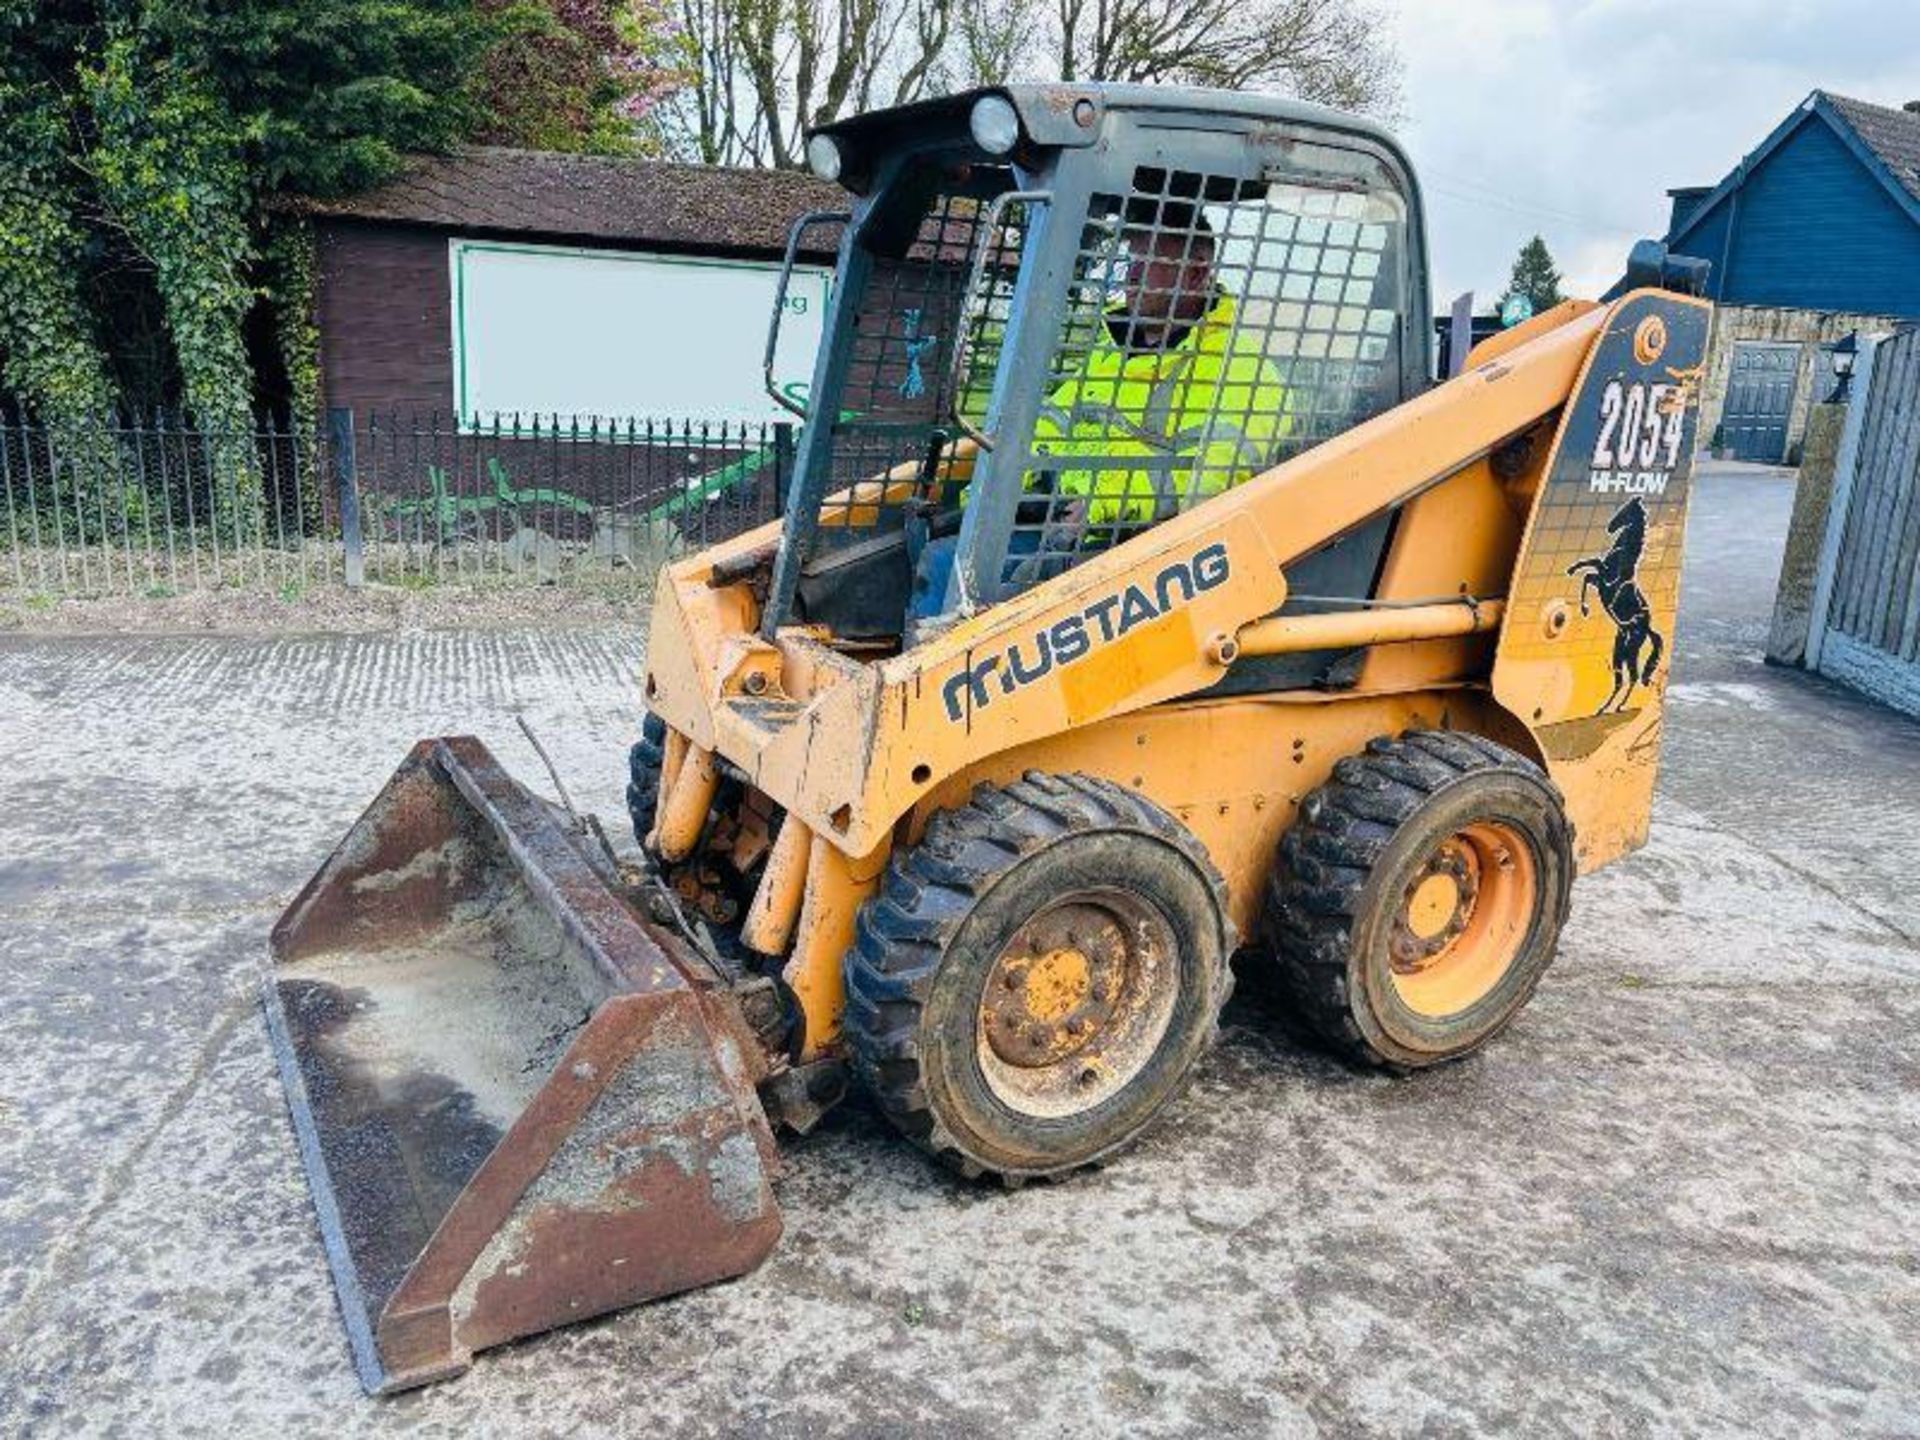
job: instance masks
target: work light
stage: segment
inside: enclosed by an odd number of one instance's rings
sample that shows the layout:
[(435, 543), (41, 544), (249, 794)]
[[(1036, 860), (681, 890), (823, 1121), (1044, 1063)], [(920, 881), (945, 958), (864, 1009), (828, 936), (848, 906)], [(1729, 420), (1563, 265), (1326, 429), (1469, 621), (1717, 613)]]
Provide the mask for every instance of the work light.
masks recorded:
[(838, 143), (831, 137), (825, 134), (815, 134), (806, 143), (805, 152), (809, 166), (818, 177), (828, 181), (838, 181), (842, 169), (842, 155)]
[(1020, 136), (1018, 116), (1012, 104), (1002, 96), (991, 93), (977, 101), (970, 112), (970, 132), (976, 144), (989, 155), (1002, 155), (1012, 150)]

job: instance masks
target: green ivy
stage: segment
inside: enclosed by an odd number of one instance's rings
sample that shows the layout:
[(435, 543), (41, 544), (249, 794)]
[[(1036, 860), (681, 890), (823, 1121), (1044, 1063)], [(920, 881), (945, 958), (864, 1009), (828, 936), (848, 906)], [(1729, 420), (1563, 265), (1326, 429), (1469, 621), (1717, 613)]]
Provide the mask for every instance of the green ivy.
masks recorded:
[(113, 390), (82, 291), (83, 257), (87, 236), (75, 218), (75, 199), (62, 147), (66, 134), (63, 99), (55, 87), (32, 75), (18, 48), (15, 25), (0, 26), (0, 42), (8, 51), (0, 66), (0, 379), (9, 393), (31, 399), (49, 419), (66, 422), (97, 418), (112, 406)]
[(239, 543), (257, 538), (261, 519), (259, 466), (249, 436), (252, 420), (252, 383), (242, 326), (256, 295), (247, 278), (252, 266), (251, 197), (242, 155), (248, 136), (232, 119), (205, 78), (169, 56), (148, 53), (136, 33), (120, 33), (108, 40), (96, 65), (82, 68), (81, 78), (95, 129), (95, 143), (85, 158), (105, 210), (153, 272), (180, 371), (184, 408), (197, 425), (222, 437), (215, 447), (213, 486), (217, 528)]
[[(296, 433), (313, 434), (318, 424), (320, 397), (320, 337), (317, 319), (317, 272), (314, 239), (310, 225), (298, 217), (274, 216), (267, 227), (261, 249), (263, 289), (271, 300), (275, 344), (289, 384), (291, 424)], [(316, 447), (307, 446), (294, 458), (303, 468), (299, 488), (306, 530), (312, 534), (321, 526), (320, 479)]]
[(317, 274), (313, 233), (306, 220), (292, 216), (275, 216), (268, 225), (261, 248), (263, 292), (272, 300), (276, 348), (289, 381), (291, 417), (298, 428), (309, 429), (317, 422), (320, 396), (320, 337), (317, 320)]
[(203, 424), (246, 427), (251, 411), (247, 358), (240, 328), (255, 296), (246, 278), (251, 265), (250, 196), (241, 151), (247, 137), (231, 120), (204, 79), (168, 58), (144, 55), (136, 38), (121, 35), (108, 43), (97, 66), (82, 73), (97, 132), (87, 160), (107, 212), (154, 271), (177, 352), (187, 409)]

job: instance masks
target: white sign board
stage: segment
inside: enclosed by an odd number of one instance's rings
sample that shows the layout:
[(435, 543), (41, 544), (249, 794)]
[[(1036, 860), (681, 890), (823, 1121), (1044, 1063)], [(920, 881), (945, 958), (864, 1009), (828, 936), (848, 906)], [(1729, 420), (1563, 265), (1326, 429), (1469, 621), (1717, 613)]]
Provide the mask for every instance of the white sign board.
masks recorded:
[[(763, 379), (765, 340), (777, 288), (779, 264), (459, 240), (450, 242), (455, 403), (463, 428), (532, 422), (533, 417), (638, 419), (701, 423), (748, 423), (793, 418), (767, 395)], [(827, 301), (830, 271), (796, 267), (788, 291), (773, 375), (785, 392), (804, 403)]]

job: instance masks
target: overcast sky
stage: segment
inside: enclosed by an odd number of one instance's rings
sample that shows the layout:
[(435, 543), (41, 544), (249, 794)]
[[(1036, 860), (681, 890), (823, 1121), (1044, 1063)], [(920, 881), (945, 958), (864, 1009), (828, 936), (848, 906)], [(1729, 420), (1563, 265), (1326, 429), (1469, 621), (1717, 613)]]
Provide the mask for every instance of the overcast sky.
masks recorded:
[(1481, 310), (1502, 289), (1517, 248), (1535, 232), (1544, 236), (1574, 295), (1593, 296), (1617, 278), (1632, 240), (1665, 232), (1669, 187), (1716, 183), (1815, 87), (1894, 107), (1920, 96), (1920, 0), (1383, 0), (1394, 19), (1405, 67), (1402, 136), (1425, 189), (1436, 310), (1470, 287)]

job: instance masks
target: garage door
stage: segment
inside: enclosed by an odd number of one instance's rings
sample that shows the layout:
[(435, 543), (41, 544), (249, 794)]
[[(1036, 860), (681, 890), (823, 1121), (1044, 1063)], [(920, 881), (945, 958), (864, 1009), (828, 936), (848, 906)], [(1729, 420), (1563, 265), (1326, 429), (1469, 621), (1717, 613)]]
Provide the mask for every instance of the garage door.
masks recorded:
[(1723, 441), (1734, 459), (1773, 464), (1785, 462), (1788, 422), (1792, 411), (1800, 351), (1799, 345), (1757, 342), (1735, 342), (1728, 392), (1721, 423)]

